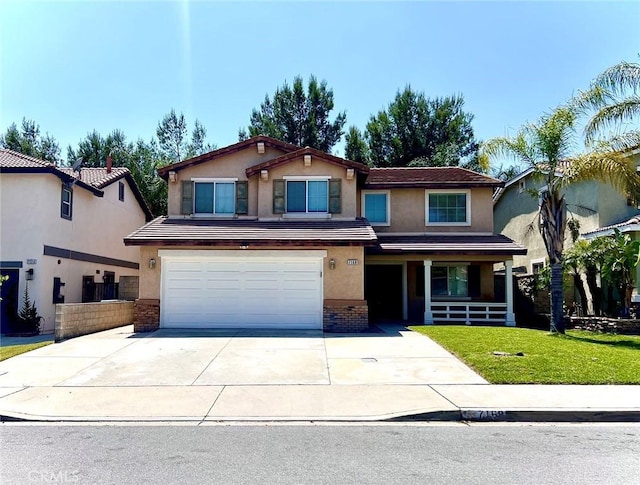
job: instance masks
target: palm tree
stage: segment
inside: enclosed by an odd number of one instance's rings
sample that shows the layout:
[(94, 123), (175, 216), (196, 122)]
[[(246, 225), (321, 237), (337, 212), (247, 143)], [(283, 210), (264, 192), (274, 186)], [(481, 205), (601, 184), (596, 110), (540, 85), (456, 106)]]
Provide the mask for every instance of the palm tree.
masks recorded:
[(625, 192), (635, 194), (640, 187), (640, 179), (629, 159), (619, 152), (611, 150), (612, 146), (603, 142), (598, 145), (596, 150), (577, 155), (573, 155), (573, 143), (575, 136), (576, 111), (568, 107), (561, 107), (543, 117), (537, 122), (524, 125), (514, 137), (501, 137), (490, 140), (483, 145), (484, 153), (493, 159), (504, 156), (510, 156), (529, 167), (533, 168), (536, 175), (544, 181), (543, 188), (535, 195), (539, 200), (539, 230), (543, 239), (551, 267), (551, 332), (564, 333), (563, 310), (563, 291), (562, 284), (565, 231), (567, 224), (567, 214), (565, 191), (568, 186), (581, 182), (594, 180), (608, 183)]
[[(640, 130), (637, 125), (633, 126), (634, 119), (640, 114), (640, 63), (631, 63), (623, 61), (607, 69), (594, 79), (587, 91), (579, 91), (571, 102), (577, 113), (588, 117), (584, 131), (584, 136), (588, 147), (601, 138), (607, 138), (617, 150), (622, 151), (640, 145)], [(608, 134), (602, 133), (608, 128), (613, 128), (615, 132)]]

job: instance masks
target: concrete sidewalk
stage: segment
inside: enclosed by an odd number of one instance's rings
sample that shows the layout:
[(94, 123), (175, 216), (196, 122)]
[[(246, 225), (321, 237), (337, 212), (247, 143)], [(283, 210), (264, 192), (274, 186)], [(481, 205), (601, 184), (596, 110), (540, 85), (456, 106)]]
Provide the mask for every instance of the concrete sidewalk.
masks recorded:
[(133, 334), (130, 326), (47, 346), (0, 363), (0, 415), (4, 420), (15, 419), (42, 421), (183, 421), (308, 421), (450, 420), (503, 421), (640, 421), (640, 386), (582, 386), (490, 385), (449, 353), (429, 339), (398, 326), (388, 326), (381, 334), (337, 335), (308, 332), (282, 334), (240, 331), (174, 332), (164, 331), (140, 335)]

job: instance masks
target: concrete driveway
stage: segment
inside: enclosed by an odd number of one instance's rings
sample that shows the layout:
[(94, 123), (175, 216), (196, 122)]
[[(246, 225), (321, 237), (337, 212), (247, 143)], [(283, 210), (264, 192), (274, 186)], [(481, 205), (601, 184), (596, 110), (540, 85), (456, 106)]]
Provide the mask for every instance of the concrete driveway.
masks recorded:
[(160, 330), (150, 334), (134, 334), (129, 326), (50, 345), (0, 363), (0, 387), (37, 386), (91, 387), (96, 386), (230, 386), (255, 385), (318, 385), (477, 384), (487, 382), (433, 341), (398, 326), (385, 326), (380, 333), (350, 334), (324, 334), (318, 331), (202, 330)]
[(37, 420), (128, 421), (310, 420), (371, 420), (424, 413), (456, 413), (460, 409), (435, 389), (435, 385), (487, 385), (486, 381), (428, 338), (397, 326), (386, 326), (378, 333), (356, 334), (324, 334), (318, 331), (295, 331), (215, 330), (205, 331), (163, 330), (148, 334), (134, 334), (129, 326), (77, 338), (43, 347), (0, 363), (0, 416)]

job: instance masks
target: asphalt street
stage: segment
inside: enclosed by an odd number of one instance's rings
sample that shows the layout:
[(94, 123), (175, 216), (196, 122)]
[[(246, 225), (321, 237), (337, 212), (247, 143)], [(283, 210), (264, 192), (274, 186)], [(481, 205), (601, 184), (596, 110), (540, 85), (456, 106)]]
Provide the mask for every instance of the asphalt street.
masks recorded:
[(312, 423), (291, 425), (204, 424), (199, 426), (169, 425), (40, 425), (20, 423), (5, 423), (0, 426), (1, 460), (0, 481), (3, 485), (53, 483), (110, 484), (401, 484), (409, 483), (450, 484), (637, 484), (640, 471), (640, 425), (505, 425), (427, 424), (317, 425)]

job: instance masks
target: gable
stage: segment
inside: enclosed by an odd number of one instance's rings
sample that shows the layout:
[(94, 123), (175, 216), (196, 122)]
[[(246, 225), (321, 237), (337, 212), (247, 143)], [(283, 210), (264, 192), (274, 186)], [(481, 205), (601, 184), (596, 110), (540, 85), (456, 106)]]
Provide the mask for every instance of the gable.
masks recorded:
[(171, 172), (178, 173), (190, 168), (194, 168), (204, 164), (209, 165), (213, 162), (217, 162), (216, 165), (221, 165), (220, 160), (238, 159), (245, 158), (237, 154), (244, 153), (254, 153), (257, 157), (253, 164), (259, 163), (274, 157), (297, 150), (299, 147), (273, 138), (260, 135), (262, 136), (253, 137), (229, 146), (225, 147), (158, 169), (158, 175), (165, 180), (169, 180)]

